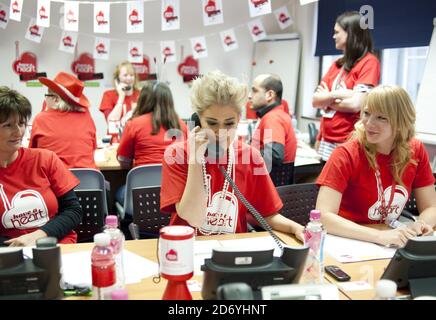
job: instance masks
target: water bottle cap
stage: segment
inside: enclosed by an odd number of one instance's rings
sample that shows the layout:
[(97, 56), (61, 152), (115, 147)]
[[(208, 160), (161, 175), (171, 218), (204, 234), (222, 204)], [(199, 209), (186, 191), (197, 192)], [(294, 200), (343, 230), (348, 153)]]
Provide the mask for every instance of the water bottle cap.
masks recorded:
[(110, 237), (108, 234), (104, 233), (99, 233), (94, 235), (94, 242), (96, 245), (103, 246), (109, 246), (110, 242)]
[(105, 221), (106, 225), (117, 227), (118, 227), (118, 217), (115, 215), (107, 215)]
[(128, 300), (128, 294), (127, 290), (123, 289), (116, 289), (111, 292), (111, 299), (114, 300)]
[(311, 210), (310, 213), (310, 219), (319, 220), (321, 216), (321, 212), (318, 210)]
[(385, 279), (384, 279), (377, 281), (376, 288), (376, 293), (379, 298), (390, 298), (395, 297), (397, 290), (397, 285), (394, 281)]

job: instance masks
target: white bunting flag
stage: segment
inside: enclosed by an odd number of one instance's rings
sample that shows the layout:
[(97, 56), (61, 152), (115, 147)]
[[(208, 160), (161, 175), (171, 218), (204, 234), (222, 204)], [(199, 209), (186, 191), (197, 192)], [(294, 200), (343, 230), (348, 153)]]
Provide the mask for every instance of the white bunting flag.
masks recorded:
[(293, 21), (290, 15), (286, 6), (284, 6), (274, 10), (274, 14), (280, 27), (282, 30), (288, 27), (293, 24)]
[(128, 61), (134, 63), (141, 63), (143, 60), (143, 42), (141, 41), (129, 41), (128, 44)]
[(94, 59), (107, 60), (109, 59), (110, 45), (110, 39), (96, 37), (95, 40), (93, 55)]
[(36, 12), (37, 17), (36, 22), (38, 26), (41, 26), (46, 28), (50, 27), (50, 4), (51, 6), (50, 0), (38, 0), (37, 5), (37, 14)]
[(76, 43), (77, 45), (77, 37), (78, 39), (77, 33), (66, 31), (64, 31), (61, 37), (59, 46), (59, 50), (62, 51), (69, 53), (74, 54)]
[(45, 28), (37, 25), (36, 22), (35, 18), (31, 18), (26, 32), (25, 38), (29, 40), (34, 42), (39, 43), (41, 42), (44, 31)]
[(313, 2), (317, 2), (319, 0), (300, 0), (300, 5), (302, 6)]
[(23, 0), (11, 0), (10, 2), (9, 13), (9, 17), (11, 20), (20, 21), (21, 21), (22, 10), (23, 4)]
[(223, 11), (222, 0), (202, 0), (202, 2), (203, 22), (205, 26), (214, 25), (223, 23)]
[(203, 36), (199, 37), (193, 38), (190, 39), (193, 56), (195, 59), (204, 58), (208, 56), (208, 54), (205, 37)]
[(174, 30), (180, 29), (180, 5), (179, 0), (162, 0), (161, 14), (162, 28), (163, 31)]
[(143, 1), (136, 1), (134, 2), (127, 2), (127, 33), (143, 33), (144, 31), (144, 5)]
[(9, 18), (9, 8), (5, 5), (1, 3), (0, 4), (0, 28), (5, 30), (8, 24)]
[(176, 62), (176, 48), (175, 41), (162, 41), (161, 43), (160, 41), (161, 56), (161, 60), (163, 63)]
[(69, 31), (73, 31), (77, 32), (79, 28), (79, 3), (74, 1), (65, 1), (64, 6), (64, 30)]
[(250, 17), (254, 17), (271, 13), (271, 1), (269, 0), (248, 0), (249, 9), (250, 15)]
[(110, 3), (96, 2), (94, 4), (94, 32), (97, 33), (110, 33)]
[(238, 48), (238, 43), (235, 34), (234, 29), (230, 29), (225, 31), (220, 32), (221, 41), (225, 52), (228, 52), (234, 50)]
[(248, 28), (254, 42), (256, 42), (263, 39), (267, 36), (265, 29), (261, 20), (262, 19), (257, 19), (248, 23)]

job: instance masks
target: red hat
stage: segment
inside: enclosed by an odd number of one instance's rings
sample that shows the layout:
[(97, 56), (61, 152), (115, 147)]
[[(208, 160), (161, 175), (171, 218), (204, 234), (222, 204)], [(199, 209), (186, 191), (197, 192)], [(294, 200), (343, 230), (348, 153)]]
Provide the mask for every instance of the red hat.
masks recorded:
[(41, 83), (46, 86), (58, 95), (69, 104), (86, 108), (89, 108), (90, 104), (87, 98), (83, 93), (84, 86), (83, 82), (78, 79), (74, 76), (70, 74), (63, 72), (59, 72), (53, 80), (43, 77), (37, 78)]

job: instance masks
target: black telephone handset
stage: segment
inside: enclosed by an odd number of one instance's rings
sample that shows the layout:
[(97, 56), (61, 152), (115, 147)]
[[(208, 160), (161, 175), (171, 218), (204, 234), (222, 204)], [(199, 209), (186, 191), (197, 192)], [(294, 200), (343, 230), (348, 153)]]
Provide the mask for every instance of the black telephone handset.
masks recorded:
[[(131, 86), (127, 86), (121, 89), (124, 91), (128, 91), (131, 90), (132, 87)], [(117, 76), (115, 80), (117, 85), (120, 84), (121, 81), (120, 80), (118, 76)]]
[(198, 127), (197, 126), (201, 128), (201, 124), (200, 119), (197, 113), (196, 112), (191, 115), (191, 119), (190, 119), (193, 123), (194, 121), (194, 127)]

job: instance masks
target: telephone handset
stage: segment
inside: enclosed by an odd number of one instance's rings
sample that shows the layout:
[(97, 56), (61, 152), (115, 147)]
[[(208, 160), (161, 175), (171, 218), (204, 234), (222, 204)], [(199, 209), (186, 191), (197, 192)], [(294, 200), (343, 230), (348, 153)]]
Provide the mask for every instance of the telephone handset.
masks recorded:
[[(127, 91), (131, 90), (132, 87), (128, 85), (122, 88), (123, 91)], [(119, 85), (121, 81), (120, 80), (118, 76), (117, 76), (115, 80), (117, 85)]]
[[(224, 150), (217, 141), (213, 142), (209, 141), (207, 148), (208, 155), (209, 157), (218, 158), (222, 157), (224, 154)], [(201, 124), (200, 119), (197, 113), (196, 112), (191, 115), (191, 119), (189, 120), (194, 123), (194, 127), (202, 127)], [(191, 130), (194, 128), (190, 128)]]

